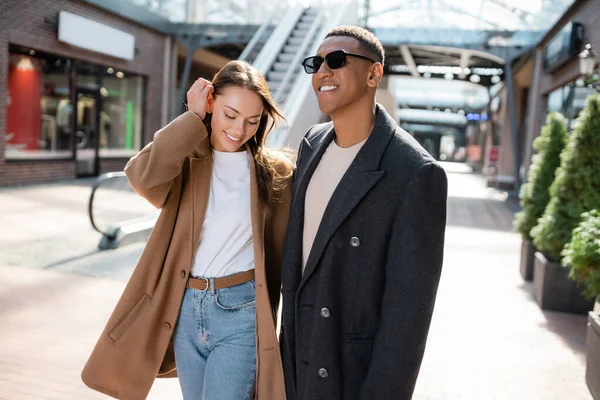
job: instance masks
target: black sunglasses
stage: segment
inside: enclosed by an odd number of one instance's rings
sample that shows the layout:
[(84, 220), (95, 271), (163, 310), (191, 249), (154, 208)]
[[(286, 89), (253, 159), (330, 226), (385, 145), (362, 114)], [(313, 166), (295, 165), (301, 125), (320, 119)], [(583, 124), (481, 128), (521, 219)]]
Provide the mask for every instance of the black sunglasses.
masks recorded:
[(309, 74), (314, 74), (318, 72), (323, 62), (326, 61), (326, 62), (330, 69), (337, 69), (343, 67), (346, 63), (346, 58), (349, 56), (358, 58), (370, 61), (373, 63), (377, 62), (370, 58), (362, 55), (347, 52), (343, 50), (337, 50), (328, 54), (324, 57), (318, 56), (314, 56), (306, 58), (302, 63), (306, 73)]

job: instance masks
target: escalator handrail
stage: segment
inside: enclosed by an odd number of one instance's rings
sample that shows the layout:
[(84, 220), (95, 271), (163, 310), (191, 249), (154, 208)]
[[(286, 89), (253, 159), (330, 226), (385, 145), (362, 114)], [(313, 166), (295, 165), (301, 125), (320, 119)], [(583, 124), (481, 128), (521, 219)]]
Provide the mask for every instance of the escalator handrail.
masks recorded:
[(113, 172), (105, 173), (99, 176), (93, 183), (88, 205), (88, 212), (90, 221), (93, 228), (98, 232), (112, 239), (114, 236), (107, 232), (105, 232), (98, 228), (93, 216), (93, 203), (96, 191), (101, 185), (110, 180), (116, 178), (127, 177), (123, 171), (118, 172)]
[(265, 32), (269, 27), (273, 25), (273, 20), (272, 22), (273, 17), (276, 13), (280, 11), (278, 6), (277, 8), (273, 9), (269, 15), (260, 26), (242, 52), (238, 58), (238, 60), (243, 61), (254, 61), (252, 60), (247, 60), (250, 54), (257, 44)]

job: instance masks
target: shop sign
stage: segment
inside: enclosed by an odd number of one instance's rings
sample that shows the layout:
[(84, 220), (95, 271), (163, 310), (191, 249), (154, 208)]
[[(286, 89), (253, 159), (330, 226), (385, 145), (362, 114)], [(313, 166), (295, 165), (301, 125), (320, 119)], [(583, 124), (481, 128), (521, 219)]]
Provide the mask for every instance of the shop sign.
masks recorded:
[(580, 52), (583, 39), (583, 24), (576, 22), (570, 22), (549, 41), (544, 50), (545, 71), (549, 72), (553, 71)]
[(135, 37), (130, 34), (101, 23), (64, 11), (60, 11), (59, 15), (58, 38), (59, 41), (78, 47), (126, 60), (133, 60), (135, 53)]

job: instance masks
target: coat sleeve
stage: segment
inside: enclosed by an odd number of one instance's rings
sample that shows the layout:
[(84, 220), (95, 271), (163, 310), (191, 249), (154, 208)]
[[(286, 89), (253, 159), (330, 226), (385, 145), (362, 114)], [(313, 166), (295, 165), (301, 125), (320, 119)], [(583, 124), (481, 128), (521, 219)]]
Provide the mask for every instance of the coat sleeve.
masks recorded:
[(374, 339), (372, 356), (367, 376), (360, 390), (359, 400), (394, 399), (408, 400), (412, 397), (424, 352), (442, 267), (444, 239), (446, 221), (447, 179), (441, 167), (431, 162), (420, 167), (408, 185), (406, 197), (396, 213), (388, 248), (386, 270), (386, 279), (381, 310), (381, 319), (378, 331)]
[(208, 139), (208, 134), (202, 120), (192, 112), (186, 112), (154, 134), (154, 140), (142, 149), (138, 154), (131, 158), (125, 167), (125, 173), (133, 189), (157, 208), (161, 208), (164, 204), (168, 195), (173, 181), (181, 172), (183, 163), (186, 157), (190, 156), (196, 146), (202, 141)]

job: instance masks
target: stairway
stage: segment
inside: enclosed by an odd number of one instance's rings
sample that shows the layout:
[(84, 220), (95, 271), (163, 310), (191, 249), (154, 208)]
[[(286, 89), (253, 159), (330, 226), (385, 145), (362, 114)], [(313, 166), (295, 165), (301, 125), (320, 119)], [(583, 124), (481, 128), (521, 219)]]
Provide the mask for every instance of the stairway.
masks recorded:
[[(307, 8), (303, 12), (300, 18), (296, 23), (290, 35), (281, 49), (269, 71), (266, 75), (268, 85), (275, 98), (283, 108), (286, 99), (299, 73), (304, 73), (301, 64), (291, 65), (296, 55), (301, 49), (302, 44), (316, 20), (318, 14), (318, 10), (311, 8)], [(292, 76), (283, 89), (283, 92), (280, 92), (282, 81), (290, 68), (294, 69)], [(302, 59), (308, 55), (306, 54)]]

